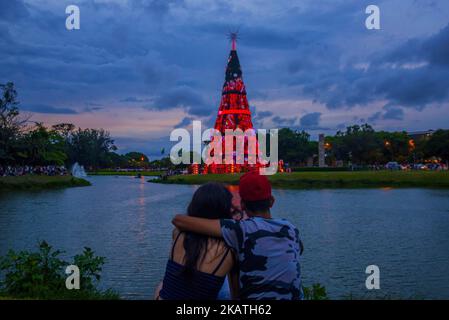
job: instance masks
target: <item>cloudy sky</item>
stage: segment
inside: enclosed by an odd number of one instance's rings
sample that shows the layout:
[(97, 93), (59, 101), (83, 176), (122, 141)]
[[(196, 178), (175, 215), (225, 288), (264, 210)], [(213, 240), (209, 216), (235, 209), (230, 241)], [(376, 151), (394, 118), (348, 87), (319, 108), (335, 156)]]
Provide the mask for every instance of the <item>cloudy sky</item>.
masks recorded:
[[(239, 29), (238, 51), (255, 124), (259, 128), (293, 127), (308, 130), (314, 138), (319, 132), (332, 133), (348, 125), (367, 122), (377, 129), (413, 131), (449, 127), (449, 0), (369, 0), (299, 0), (295, 1), (229, 0), (0, 0), (0, 83), (14, 81), (18, 90), (22, 110), (32, 115), (32, 120), (46, 123), (71, 122), (80, 127), (104, 128), (110, 131), (122, 153), (139, 149), (154, 158), (160, 155), (161, 147), (171, 147), (168, 137), (173, 128), (188, 126), (194, 118), (210, 126), (216, 116), (224, 77), (224, 68), (230, 47), (227, 32)], [(81, 13), (81, 29), (69, 31), (65, 28), (65, 7), (71, 4), (79, 5)], [(365, 8), (370, 4), (379, 5), (381, 12), (381, 30), (367, 30), (365, 26)]]

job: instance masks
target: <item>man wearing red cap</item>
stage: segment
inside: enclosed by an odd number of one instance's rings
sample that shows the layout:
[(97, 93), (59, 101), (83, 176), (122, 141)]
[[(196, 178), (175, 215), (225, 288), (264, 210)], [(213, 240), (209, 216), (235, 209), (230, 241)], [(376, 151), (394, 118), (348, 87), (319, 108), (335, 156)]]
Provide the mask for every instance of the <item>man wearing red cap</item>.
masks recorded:
[(302, 245), (297, 228), (287, 220), (272, 218), (270, 210), (275, 200), (271, 192), (271, 185), (266, 176), (260, 175), (256, 170), (245, 174), (240, 178), (239, 189), (242, 209), (246, 212), (248, 219), (238, 221), (230, 219), (214, 220), (191, 217), (184, 215), (176, 215), (172, 222), (178, 229), (223, 238), (228, 246), (233, 249), (239, 261), (239, 282), (240, 286), (239, 299), (303, 299), (303, 294), (301, 285), (300, 262), (300, 256), (302, 252)]

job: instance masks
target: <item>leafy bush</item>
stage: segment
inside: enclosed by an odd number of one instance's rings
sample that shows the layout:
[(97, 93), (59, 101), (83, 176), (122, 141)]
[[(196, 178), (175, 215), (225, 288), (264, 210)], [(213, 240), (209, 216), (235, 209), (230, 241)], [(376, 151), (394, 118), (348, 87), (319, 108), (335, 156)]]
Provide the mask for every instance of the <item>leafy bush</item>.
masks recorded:
[(327, 300), (328, 298), (327, 293), (325, 287), (318, 283), (316, 283), (309, 287), (303, 287), (304, 297), (305, 300)]
[[(46, 242), (42, 241), (37, 252), (22, 251), (18, 252), (11, 250), (5, 256), (0, 258), (0, 270), (4, 275), (4, 279), (0, 281), (0, 294), (13, 298), (50, 299), (117, 299), (118, 295), (111, 290), (101, 291), (97, 289), (97, 285), (100, 280), (100, 272), (105, 261), (105, 257), (96, 257), (90, 248), (85, 247), (83, 253), (75, 256), (73, 263), (69, 263), (59, 258), (63, 251), (55, 250)], [(68, 290), (65, 285), (66, 279), (65, 268), (69, 265), (77, 265), (80, 271), (80, 290)]]

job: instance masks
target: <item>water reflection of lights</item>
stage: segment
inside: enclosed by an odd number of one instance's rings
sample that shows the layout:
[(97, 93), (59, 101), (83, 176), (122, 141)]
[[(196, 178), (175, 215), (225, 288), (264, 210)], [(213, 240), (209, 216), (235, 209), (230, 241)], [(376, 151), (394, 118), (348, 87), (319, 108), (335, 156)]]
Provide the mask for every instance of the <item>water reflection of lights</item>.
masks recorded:
[(143, 176), (141, 178), (140, 176), (139, 190), (138, 205), (139, 203), (138, 224), (138, 238), (141, 243), (144, 243), (145, 239), (145, 232), (146, 216), (145, 195), (145, 188), (146, 182)]

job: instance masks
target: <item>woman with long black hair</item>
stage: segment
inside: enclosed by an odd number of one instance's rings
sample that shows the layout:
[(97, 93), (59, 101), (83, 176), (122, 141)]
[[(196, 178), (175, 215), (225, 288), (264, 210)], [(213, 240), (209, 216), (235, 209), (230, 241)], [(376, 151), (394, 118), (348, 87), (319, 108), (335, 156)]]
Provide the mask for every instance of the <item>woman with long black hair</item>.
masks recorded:
[[(238, 288), (238, 276), (235, 271), (235, 260), (233, 254), (222, 239), (210, 237), (190, 232), (181, 232), (175, 228), (173, 232), (173, 242), (170, 257), (167, 264), (163, 281), (156, 291), (156, 299), (169, 300), (216, 300), (227, 275), (232, 297), (236, 297)], [(233, 210), (232, 203), (232, 195), (228, 189), (219, 183), (207, 183), (197, 189), (187, 209), (187, 215), (210, 219), (228, 219), (232, 217)]]

